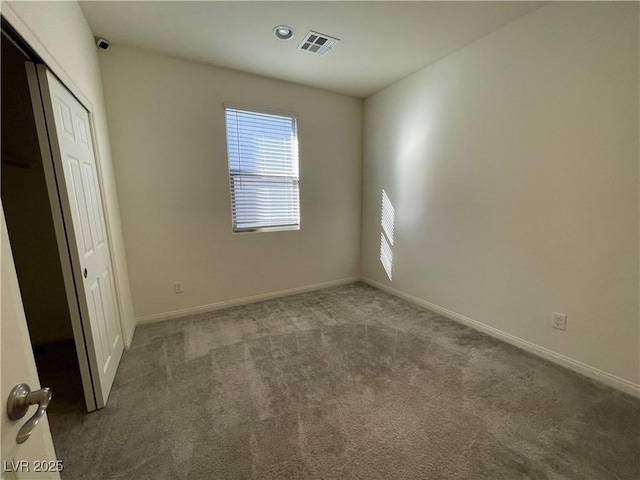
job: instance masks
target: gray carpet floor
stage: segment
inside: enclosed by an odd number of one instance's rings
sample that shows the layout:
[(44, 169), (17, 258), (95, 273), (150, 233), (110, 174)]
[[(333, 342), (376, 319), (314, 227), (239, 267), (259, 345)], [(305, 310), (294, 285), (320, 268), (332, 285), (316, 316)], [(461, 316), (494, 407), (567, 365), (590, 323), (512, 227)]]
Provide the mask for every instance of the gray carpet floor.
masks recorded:
[(640, 479), (640, 401), (361, 283), (357, 283), (137, 328), (131, 351), (124, 354), (107, 408), (87, 415), (81, 409), (61, 408), (49, 415), (56, 451), (66, 466), (63, 479), (264, 479), (287, 478), (343, 479)]

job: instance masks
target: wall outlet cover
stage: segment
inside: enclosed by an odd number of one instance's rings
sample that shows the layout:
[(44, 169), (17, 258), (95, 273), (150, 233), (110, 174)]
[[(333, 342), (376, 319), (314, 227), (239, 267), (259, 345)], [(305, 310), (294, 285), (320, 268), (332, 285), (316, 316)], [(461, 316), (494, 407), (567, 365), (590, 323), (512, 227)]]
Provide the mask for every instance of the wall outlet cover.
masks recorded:
[(567, 315), (560, 313), (554, 312), (552, 315), (552, 327), (561, 330), (566, 330), (566, 327)]

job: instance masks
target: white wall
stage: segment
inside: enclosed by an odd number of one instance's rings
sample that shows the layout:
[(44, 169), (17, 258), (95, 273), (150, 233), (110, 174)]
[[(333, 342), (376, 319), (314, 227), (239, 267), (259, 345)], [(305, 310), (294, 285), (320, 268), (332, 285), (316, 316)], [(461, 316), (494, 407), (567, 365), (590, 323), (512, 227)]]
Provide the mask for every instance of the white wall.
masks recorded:
[[(225, 301), (359, 276), (361, 144), (362, 101), (315, 89), (113, 45), (109, 50), (99, 55), (103, 78), (131, 283), (136, 317), (158, 318), (174, 312), (184, 313)], [(232, 234), (224, 110), (224, 101), (298, 113), (300, 153), (301, 230), (297, 231)], [(174, 281), (183, 281), (184, 293), (174, 294)]]
[(122, 237), (117, 193), (113, 170), (100, 72), (96, 49), (92, 34), (77, 2), (29, 2), (3, 1), (2, 6), (2, 13), (12, 25), (74, 93), (86, 99), (91, 105), (97, 137), (98, 162), (106, 204), (106, 213), (110, 236), (120, 308), (123, 318), (123, 333), (126, 344), (130, 342), (135, 325), (127, 269), (127, 264)]
[[(363, 276), (518, 338), (544, 348), (535, 351), (563, 360), (546, 349), (584, 364), (591, 374), (631, 387), (640, 383), (639, 279), (639, 120), (638, 3), (588, 2), (551, 3), (365, 100), (362, 265)], [(380, 224), (380, 192), (384, 187), (396, 209), (396, 237), (393, 282), (388, 281), (379, 260)], [(550, 320), (553, 311), (569, 315), (565, 332), (551, 329)]]

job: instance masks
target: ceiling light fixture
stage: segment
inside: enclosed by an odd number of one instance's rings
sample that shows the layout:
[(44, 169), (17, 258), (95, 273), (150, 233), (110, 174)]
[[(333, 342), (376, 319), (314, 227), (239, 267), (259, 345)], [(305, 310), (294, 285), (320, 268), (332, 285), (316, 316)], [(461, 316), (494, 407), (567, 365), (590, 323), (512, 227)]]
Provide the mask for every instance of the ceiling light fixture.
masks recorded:
[(294, 31), (291, 27), (284, 25), (277, 25), (273, 30), (274, 34), (278, 39), (283, 40), (288, 40), (292, 38), (293, 38), (295, 32)]

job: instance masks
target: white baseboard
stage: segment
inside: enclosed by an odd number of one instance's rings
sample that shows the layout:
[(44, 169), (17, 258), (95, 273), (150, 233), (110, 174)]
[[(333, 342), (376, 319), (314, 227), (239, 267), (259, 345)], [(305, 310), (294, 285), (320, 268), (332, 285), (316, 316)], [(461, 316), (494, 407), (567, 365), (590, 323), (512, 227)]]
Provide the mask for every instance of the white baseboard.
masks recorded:
[(315, 284), (283, 290), (223, 301), (205, 305), (158, 314), (139, 317), (136, 320), (136, 324), (142, 324), (151, 323), (179, 318), (195, 314), (204, 313), (236, 306), (248, 304), (270, 299), (283, 297), (295, 294), (307, 292), (360, 281), (360, 277), (351, 277), (342, 279)]
[(129, 350), (131, 347), (137, 323), (138, 322), (134, 321), (125, 340), (125, 341), (124, 345), (126, 350)]
[(564, 367), (601, 382), (636, 397), (640, 397), (640, 385), (634, 383), (558, 353), (495, 328), (473, 319), (421, 299), (365, 277), (360, 277), (362, 281), (374, 287), (406, 300), (448, 318), (480, 331), (505, 342)]

